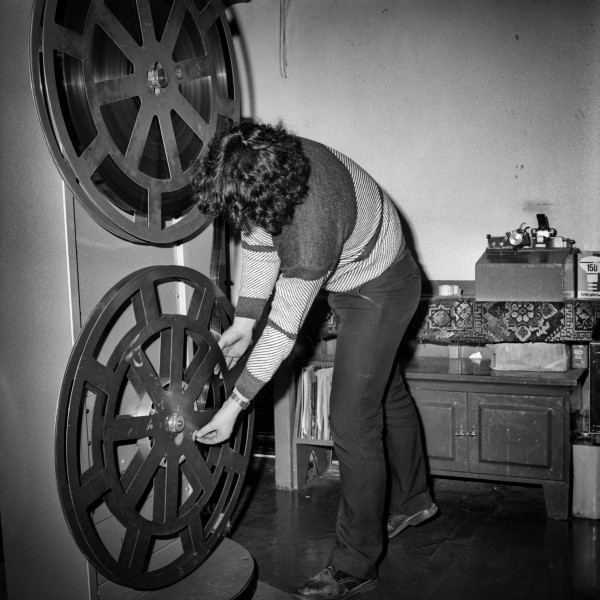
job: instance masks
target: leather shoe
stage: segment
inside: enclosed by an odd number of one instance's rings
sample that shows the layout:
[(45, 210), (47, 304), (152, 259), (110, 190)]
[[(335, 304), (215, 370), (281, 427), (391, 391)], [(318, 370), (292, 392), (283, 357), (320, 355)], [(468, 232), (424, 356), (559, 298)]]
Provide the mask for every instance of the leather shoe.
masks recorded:
[(429, 508), (411, 515), (392, 515), (388, 518), (387, 529), (388, 538), (392, 538), (409, 526), (415, 526), (433, 517), (438, 512), (438, 508), (434, 503)]
[(376, 588), (378, 584), (378, 580), (377, 576), (370, 579), (360, 579), (328, 565), (326, 568), (310, 579), (296, 587), (292, 592), (292, 596), (299, 600), (318, 600), (322, 599), (331, 600), (335, 600), (349, 597), (359, 593), (367, 592)]

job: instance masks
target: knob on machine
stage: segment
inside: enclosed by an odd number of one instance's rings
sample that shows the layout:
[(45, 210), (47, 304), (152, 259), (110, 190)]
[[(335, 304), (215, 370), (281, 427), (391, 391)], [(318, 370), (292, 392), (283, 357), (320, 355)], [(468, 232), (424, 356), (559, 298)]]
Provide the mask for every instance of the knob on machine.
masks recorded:
[[(213, 330), (216, 312), (224, 330), (233, 320), (233, 308), (218, 287), (200, 273), (186, 267), (162, 266), (143, 269), (126, 277), (105, 295), (87, 321), (74, 347), (64, 377), (56, 418), (56, 471), (63, 510), (72, 534), (82, 552), (102, 575), (124, 586), (149, 590), (177, 582), (205, 560), (221, 538), (240, 493), (250, 454), (254, 412), (244, 411), (229, 442), (209, 447), (195, 442), (192, 433), (208, 423), (230, 393), (245, 360), (228, 370)], [(185, 286), (185, 310), (177, 309), (172, 286)], [(214, 374), (218, 365), (222, 376)]]
[(216, 131), (239, 118), (240, 106), (237, 70), (231, 35), (221, 0), (36, 0), (32, 22), (31, 49), (32, 82), (39, 116), (53, 157), (67, 185), (94, 219), (113, 234), (132, 242), (168, 245), (191, 235), (203, 226), (205, 219), (193, 204), (191, 186), (195, 161), (202, 156)]

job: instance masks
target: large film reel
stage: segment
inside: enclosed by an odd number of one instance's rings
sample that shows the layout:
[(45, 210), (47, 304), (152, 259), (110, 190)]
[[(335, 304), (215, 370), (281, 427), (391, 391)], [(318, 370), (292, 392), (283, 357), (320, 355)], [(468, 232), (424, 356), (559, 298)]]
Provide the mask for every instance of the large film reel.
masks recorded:
[[(226, 526), (239, 495), (250, 456), (253, 421), (253, 412), (243, 412), (229, 441), (215, 447), (195, 443), (191, 434), (209, 421), (228, 396), (245, 362), (228, 371), (216, 339), (215, 323), (221, 322), (221, 331), (231, 324), (234, 310), (218, 287), (198, 272), (185, 267), (163, 266), (143, 269), (125, 278), (110, 290), (94, 310), (76, 342), (65, 373), (58, 406), (56, 425), (56, 464), (59, 493), (69, 527), (82, 552), (103, 576), (131, 588), (151, 589), (175, 583), (207, 559)], [(218, 364), (222, 377), (213, 372)]]
[(70, 189), (97, 222), (114, 234), (129, 241), (165, 245), (181, 240), (199, 230), (206, 220), (192, 202), (191, 185), (195, 162), (203, 153), (216, 131), (239, 118), (240, 107), (237, 70), (232, 40), (222, 0), (37, 0), (32, 20), (31, 53), (32, 79), (39, 116), (53, 157)]

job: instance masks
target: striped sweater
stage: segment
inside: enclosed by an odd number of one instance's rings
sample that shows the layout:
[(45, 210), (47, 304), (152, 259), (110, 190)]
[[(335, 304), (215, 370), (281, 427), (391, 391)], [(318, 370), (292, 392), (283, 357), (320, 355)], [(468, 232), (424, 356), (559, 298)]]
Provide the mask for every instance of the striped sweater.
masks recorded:
[(236, 385), (237, 392), (251, 400), (265, 383), (269, 381), (283, 360), (290, 354), (299, 330), (320, 288), (333, 292), (348, 291), (378, 276), (403, 254), (405, 245), (397, 212), (390, 201), (371, 177), (348, 157), (319, 143), (302, 139), (303, 149), (311, 164), (308, 193), (302, 204), (296, 207), (293, 221), (276, 237), (256, 225), (242, 232), (242, 277), (236, 316), (259, 319), (274, 288), (275, 293), (267, 325)]

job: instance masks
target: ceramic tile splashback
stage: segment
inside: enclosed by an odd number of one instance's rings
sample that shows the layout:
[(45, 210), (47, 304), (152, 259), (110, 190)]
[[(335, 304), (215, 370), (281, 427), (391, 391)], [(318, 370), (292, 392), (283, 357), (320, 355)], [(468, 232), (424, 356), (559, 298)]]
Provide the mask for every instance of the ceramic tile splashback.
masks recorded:
[[(478, 302), (473, 298), (436, 298), (422, 299), (407, 332), (407, 338), (425, 341), (516, 342), (562, 342), (589, 341), (597, 319), (600, 315), (600, 302), (592, 301), (540, 302)], [(330, 312), (321, 330), (321, 337), (326, 338), (335, 336), (335, 320)]]

